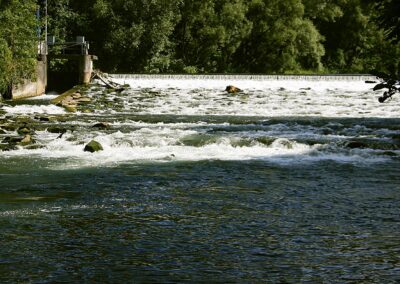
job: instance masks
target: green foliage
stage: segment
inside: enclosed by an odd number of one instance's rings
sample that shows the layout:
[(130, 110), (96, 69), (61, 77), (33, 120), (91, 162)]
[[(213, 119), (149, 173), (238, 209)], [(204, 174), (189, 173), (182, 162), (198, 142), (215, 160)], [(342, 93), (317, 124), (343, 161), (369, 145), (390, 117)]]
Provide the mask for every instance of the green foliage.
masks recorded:
[(321, 58), (324, 54), (324, 49), (322, 43), (322, 38), (310, 20), (304, 18), (304, 7), (300, 0), (278, 1), (280, 0), (252, 0), (249, 6), (248, 18), (253, 23), (253, 27), (249, 36), (244, 40), (236, 59), (237, 63), (245, 72), (270, 73), (276, 73), (295, 72), (304, 69), (320, 70), (322, 67), (321, 62)]
[[(373, 69), (391, 72), (398, 70), (399, 46), (386, 41), (382, 28), (371, 20), (385, 14), (392, 20), (384, 22), (394, 26), (398, 25), (399, 13), (388, 13), (390, 9), (399, 8), (395, 0), (381, 0), (377, 10), (375, 1), (353, 0), (290, 0), (284, 1), (272, 0), (122, 0), (61, 0), (49, 2), (49, 12), (51, 16), (49, 32), (56, 35), (58, 41), (72, 40), (78, 35), (84, 35), (91, 43), (91, 51), (101, 58), (97, 65), (106, 72), (143, 72), (152, 73), (167, 72), (200, 73), (215, 72), (270, 73), (351, 72), (368, 72)], [(391, 28), (392, 34), (397, 28)]]
[(379, 26), (383, 28), (385, 32), (386, 37), (396, 42), (400, 42), (400, 2), (395, 0), (377, 0), (375, 6), (378, 11), (377, 17)]
[(38, 45), (36, 32), (38, 24), (35, 16), (36, 8), (36, 1), (32, 0), (19, 1), (17, 0), (4, 0), (0, 2), (0, 91), (1, 94), (9, 87), (11, 83), (18, 83), (23, 79), (30, 79), (34, 77), (35, 73), (36, 56)]

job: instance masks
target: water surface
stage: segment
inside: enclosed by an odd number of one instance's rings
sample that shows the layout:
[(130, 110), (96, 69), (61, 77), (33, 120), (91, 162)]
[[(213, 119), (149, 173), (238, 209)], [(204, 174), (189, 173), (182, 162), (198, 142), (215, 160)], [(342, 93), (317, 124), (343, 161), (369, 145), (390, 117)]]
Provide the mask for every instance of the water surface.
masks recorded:
[[(400, 243), (399, 239), (400, 193), (400, 109), (397, 98), (386, 104), (378, 104), (377, 97), (363, 81), (353, 79), (328, 81), (211, 79), (134, 78), (119, 76), (120, 83), (129, 83), (131, 87), (121, 93), (104, 93), (103, 87), (93, 86), (87, 95), (94, 101), (87, 107), (89, 112), (68, 115), (62, 108), (47, 104), (50, 97), (3, 105), (3, 119), (49, 115), (57, 119), (46, 122), (36, 122), (42, 126), (34, 135), (38, 148), (22, 147), (0, 153), (0, 279), (1, 283), (108, 282), (201, 282), (207, 279), (213, 282), (264, 282), (395, 283), (400, 281)], [(104, 151), (92, 154), (83, 151), (83, 146), (93, 138), (104, 146)], [(229, 83), (244, 88), (244, 93), (232, 96), (222, 92)], [(107, 122), (111, 126), (106, 129), (91, 128), (98, 122)], [(68, 130), (62, 136), (49, 130), (57, 126)], [(14, 133), (7, 130), (3, 137)]]

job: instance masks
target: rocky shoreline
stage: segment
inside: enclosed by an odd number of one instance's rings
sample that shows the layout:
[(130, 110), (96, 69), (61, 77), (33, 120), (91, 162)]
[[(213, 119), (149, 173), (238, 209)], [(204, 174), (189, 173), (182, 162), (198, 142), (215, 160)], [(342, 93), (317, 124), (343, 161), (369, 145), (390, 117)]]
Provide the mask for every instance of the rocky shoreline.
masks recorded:
[[(44, 148), (46, 145), (36, 140), (36, 136), (37, 132), (46, 131), (53, 134), (58, 134), (57, 139), (62, 138), (65, 133), (74, 131), (76, 127), (71, 123), (77, 115), (84, 114), (89, 115), (99, 109), (106, 107), (118, 107), (118, 101), (111, 101), (107, 99), (107, 95), (116, 91), (120, 92), (124, 89), (118, 90), (113, 90), (97, 84), (87, 86), (77, 86), (49, 101), (45, 101), (40, 103), (57, 105), (65, 110), (65, 114), (40, 114), (36, 113), (30, 114), (8, 114), (4, 111), (0, 109), (0, 151), (10, 151), (22, 148), (29, 150)], [(103, 150), (102, 146), (96, 141), (92, 141), (83, 146), (82, 151), (94, 152)], [(93, 124), (90, 129), (106, 129), (110, 127), (108, 123), (99, 121)], [(6, 102), (14, 106), (27, 101), (17, 101), (13, 102)], [(3, 101), (0, 105), (7, 103)]]
[[(129, 94), (124, 92), (127, 87), (117, 89), (97, 84), (93, 84), (89, 86), (77, 86), (58, 96), (50, 100), (38, 100), (38, 102), (32, 100), (0, 102), (0, 105), (17, 106), (20, 104), (43, 105), (43, 104), (60, 106), (59, 114), (49, 114), (37, 113), (27, 114), (9, 113), (0, 107), (0, 151), (11, 151), (21, 149), (31, 150), (45, 148), (49, 140), (44, 140), (38, 137), (48, 136), (52, 139), (62, 139), (67, 132), (71, 134), (78, 129), (88, 134), (95, 131), (111, 132), (118, 130), (109, 123), (105, 117), (100, 119), (98, 113), (108, 109), (117, 111), (122, 111), (125, 109), (123, 97)], [(371, 138), (359, 138), (355, 137), (348, 139), (338, 140), (337, 146), (349, 149), (367, 149), (384, 150), (383, 155), (398, 155), (392, 151), (400, 150), (400, 142), (398, 134), (393, 134), (392, 139), (387, 141)], [(82, 146), (82, 151), (92, 152), (103, 151), (103, 146), (92, 138), (95, 136), (86, 135), (85, 140), (75, 138), (74, 142)], [(150, 90), (142, 90), (149, 96), (158, 95), (158, 93)], [(83, 119), (86, 126), (78, 126), (75, 121)], [(310, 140), (304, 142), (310, 145), (318, 143)], [(138, 102), (144, 98), (138, 98)]]

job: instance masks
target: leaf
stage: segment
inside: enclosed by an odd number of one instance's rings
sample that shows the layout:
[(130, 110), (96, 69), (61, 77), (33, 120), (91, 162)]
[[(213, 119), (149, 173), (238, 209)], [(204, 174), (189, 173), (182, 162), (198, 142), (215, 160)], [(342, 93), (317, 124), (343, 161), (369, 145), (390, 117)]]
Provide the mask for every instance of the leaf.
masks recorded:
[(388, 88), (391, 86), (385, 83), (380, 83), (376, 85), (373, 89), (375, 91), (380, 90), (384, 88)]

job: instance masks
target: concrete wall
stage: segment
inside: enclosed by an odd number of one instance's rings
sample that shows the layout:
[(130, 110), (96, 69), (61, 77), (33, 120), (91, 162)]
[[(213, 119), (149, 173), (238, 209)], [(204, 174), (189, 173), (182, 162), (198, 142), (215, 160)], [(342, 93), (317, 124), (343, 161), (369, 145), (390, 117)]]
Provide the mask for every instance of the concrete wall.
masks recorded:
[(36, 81), (26, 80), (23, 83), (13, 86), (10, 95), (10, 99), (18, 99), (32, 97), (41, 95), (45, 93), (47, 84), (47, 61), (45, 56), (42, 56), (41, 60), (37, 61), (36, 73), (36, 77), (37, 77)]
[(91, 80), (91, 78), (93, 71), (93, 56), (91, 55), (83, 55), (80, 60), (79, 64), (80, 64), (79, 68), (80, 74), (80, 84), (89, 84)]

